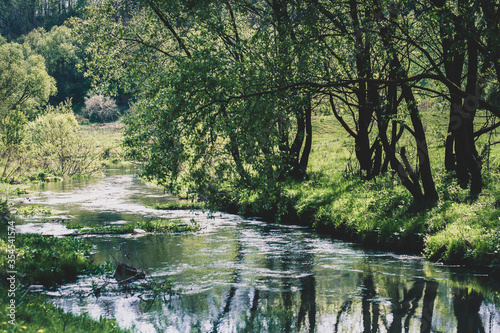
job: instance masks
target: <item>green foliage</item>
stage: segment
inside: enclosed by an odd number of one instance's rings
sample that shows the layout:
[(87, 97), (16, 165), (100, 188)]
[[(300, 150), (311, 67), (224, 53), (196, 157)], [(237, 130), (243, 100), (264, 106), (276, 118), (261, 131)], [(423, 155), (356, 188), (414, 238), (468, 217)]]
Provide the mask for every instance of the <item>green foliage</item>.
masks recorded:
[(0, 199), (0, 223), (4, 225), (5, 224), (10, 220), (10, 212), (9, 201), (6, 199)]
[(64, 25), (54, 27), (47, 32), (42, 28), (32, 30), (31, 32), (24, 37), (24, 45), (28, 45), (33, 52), (42, 56), (45, 60), (48, 74), (56, 80), (57, 90), (57, 94), (51, 98), (51, 104), (57, 104), (63, 102), (65, 99), (71, 97), (76, 106), (83, 104), (83, 99), (85, 95), (90, 88), (90, 83), (89, 79), (84, 77), (83, 73), (78, 70), (77, 66), (82, 60), (82, 51), (76, 44), (77, 36), (69, 23)]
[(53, 210), (35, 205), (25, 205), (20, 207), (16, 210), (15, 214), (19, 216), (33, 216), (38, 215), (49, 216), (54, 214)]
[(4, 181), (8, 181), (12, 179), (14, 175), (18, 170), (19, 165), (18, 163), (23, 160), (23, 152), (24, 148), (23, 144), (23, 140), (25, 136), (26, 119), (22, 112), (17, 109), (9, 112), (4, 118), (0, 120), (0, 164), (2, 172), (0, 175), (0, 180)]
[[(24, 296), (18, 300), (16, 310), (16, 319), (14, 327), (6, 322), (0, 322), (2, 332), (28, 332), (45, 333), (56, 332), (89, 333), (95, 332), (96, 333), (106, 332), (112, 333), (129, 332), (119, 328), (115, 320), (102, 318), (97, 321), (93, 319), (87, 314), (75, 315), (57, 307), (48, 301), (46, 296), (40, 295), (33, 295), (29, 293), (26, 294), (23, 289), (18, 289), (17, 295), (23, 294)], [(0, 310), (0, 317), (7, 318), (8, 310), (7, 306), (2, 306)], [(2, 304), (7, 304), (8, 298), (1, 299)], [(2, 289), (1, 295), (8, 295)]]
[[(35, 234), (16, 234), (16, 252), (17, 250), (16, 267), (19, 276), (23, 284), (36, 284), (53, 285), (61, 282), (67, 280), (75, 279), (77, 275), (90, 273), (100, 269), (98, 266), (94, 265), (90, 259), (90, 255), (92, 248), (92, 244), (86, 240), (74, 238), (57, 238), (52, 236), (48, 236)], [(2, 258), (6, 258), (7, 248), (6, 243), (2, 242), (0, 250), (3, 253)], [(0, 270), (4, 276), (6, 269), (6, 263), (2, 259)]]
[(25, 133), (26, 118), (22, 112), (18, 109), (8, 112), (7, 116), (0, 121), (0, 128), (2, 129), (1, 136), (1, 141), (2, 145), (5, 149), (9, 149), (9, 147), (15, 147), (20, 145), (24, 139)]
[[(429, 222), (433, 232), (426, 237), (426, 245), (425, 252), (426, 256), (433, 260), (454, 263), (467, 264), (473, 266), (494, 266), (500, 264), (500, 235), (498, 231), (500, 226), (500, 213), (496, 207), (496, 200), (494, 195), (482, 196), (473, 203), (463, 202), (444, 203), (439, 212)], [(436, 229), (436, 220), (440, 221), (440, 227)]]
[[(260, 216), (266, 220), (278, 223), (284, 221), (297, 221), (297, 215), (295, 205), (299, 197), (297, 191), (291, 190), (281, 184), (277, 184), (274, 186), (268, 186), (260, 190), (250, 190), (242, 191), (236, 196), (239, 200), (234, 204), (239, 208), (238, 213), (247, 216)], [(217, 205), (214, 201), (213, 205)]]
[(71, 109), (71, 102), (62, 103), (57, 107), (48, 107), (45, 114), (40, 116), (33, 122), (29, 124), (30, 142), (33, 153), (41, 164), (44, 170), (53, 170), (58, 174), (65, 176), (82, 175), (88, 175), (93, 173), (100, 167), (99, 160), (100, 152), (96, 150), (91, 141), (83, 138), (79, 131), (79, 126)]
[[(253, 14), (250, 9), (230, 3), (211, 2), (204, 6), (190, 6), (184, 3), (159, 3), (159, 11), (179, 16), (178, 26), (172, 29), (165, 26), (149, 6), (136, 6), (133, 1), (115, 7), (111, 1), (104, 1), (89, 9), (86, 24), (81, 26), (83, 38), (95, 37), (100, 42), (89, 44), (87, 48), (91, 55), (88, 72), (103, 89), (115, 94), (117, 90), (114, 84), (118, 82), (125, 91), (133, 93), (136, 100), (125, 122), (128, 127), (125, 141), (131, 156), (145, 163), (144, 175), (176, 191), (178, 183), (189, 182), (192, 190), (203, 192), (229, 184), (256, 188), (280, 178), (293, 177), (297, 171), (302, 144), (305, 138), (303, 124), (306, 111), (313, 97), (304, 87), (293, 87), (292, 79), (305, 79), (307, 69), (319, 65), (307, 57), (314, 54), (309, 45), (290, 41), (287, 31), (277, 31), (282, 35), (277, 38), (274, 24), (280, 20), (279, 13), (267, 7), (262, 7), (263, 13), (272, 24), (259, 26), (251, 24)], [(134, 52), (119, 52), (120, 48), (132, 48)], [(177, 39), (171, 31), (176, 29)], [(227, 42), (234, 38), (237, 42)]]
[(159, 219), (155, 220), (145, 221), (118, 226), (103, 226), (91, 227), (89, 228), (82, 225), (71, 225), (67, 226), (74, 229), (78, 229), (78, 233), (87, 234), (130, 234), (134, 233), (134, 229), (140, 229), (152, 233), (182, 232), (191, 231), (196, 231), (199, 227), (197, 223), (193, 220), (189, 223), (185, 223), (181, 220), (177, 219)]
[(6, 43), (0, 46), (0, 116), (4, 117), (10, 112), (18, 108), (29, 117), (33, 117), (34, 113), (48, 101), (49, 97), (56, 93), (55, 80), (48, 75), (43, 57), (31, 53), (29, 48), (16, 43)]

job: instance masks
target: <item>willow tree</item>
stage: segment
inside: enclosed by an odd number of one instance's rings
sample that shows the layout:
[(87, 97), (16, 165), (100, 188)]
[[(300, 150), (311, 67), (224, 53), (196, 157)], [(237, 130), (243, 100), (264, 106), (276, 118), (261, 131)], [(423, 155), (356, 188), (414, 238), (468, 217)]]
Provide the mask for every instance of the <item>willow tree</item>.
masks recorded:
[(7, 113), (19, 108), (25, 115), (29, 117), (33, 116), (36, 111), (48, 101), (49, 97), (56, 92), (55, 81), (46, 71), (45, 60), (40, 56), (32, 53), (29, 47), (15, 43), (6, 43), (0, 39), (0, 115), (3, 119)]
[[(388, 161), (403, 183), (416, 199), (436, 199), (438, 195), (434, 184), (425, 131), (418, 106), (420, 100), (431, 100), (449, 103), (448, 133), (446, 137), (445, 166), (448, 171), (452, 171), (463, 187), (469, 187), (473, 197), (482, 191), (481, 161), (475, 146), (477, 138), (499, 126), (498, 121), (491, 124), (477, 120), (475, 116), (477, 110), (484, 109), (495, 117), (500, 116), (498, 104), (482, 95), (481, 91), (486, 85), (489, 91), (498, 92), (498, 66), (497, 62), (499, 21), (494, 15), (499, 12), (499, 1), (430, 1), (426, 2), (373, 0), (360, 3), (356, 1), (328, 1), (310, 0), (322, 17), (322, 32), (319, 39), (324, 46), (325, 66), (328, 72), (328, 82), (321, 85), (328, 90), (333, 112), (342, 125), (355, 141), (357, 158), (361, 169), (368, 178), (378, 172), (380, 156), (377, 152), (378, 142), (382, 144), (385, 156), (380, 171), (384, 171)], [(407, 142), (400, 142), (400, 136), (409, 134), (414, 139), (413, 152)], [(350, 111), (353, 121), (348, 122), (349, 109), (358, 110), (357, 114)], [(416, 156), (417, 163), (411, 166), (410, 155)]]
[(152, 1), (104, 1), (91, 8), (81, 27), (86, 34), (97, 40), (86, 47), (92, 55), (88, 73), (104, 86), (108, 83), (118, 82), (121, 88), (133, 94), (136, 99), (127, 122), (128, 126), (126, 142), (134, 156), (145, 161), (145, 175), (170, 185), (180, 178), (192, 180), (198, 188), (206, 188), (226, 182), (244, 186), (259, 186), (288, 178), (301, 179), (305, 176), (312, 139), (311, 117), (315, 92), (304, 85), (315, 66), (313, 44), (309, 43), (309, 30), (303, 28), (303, 20), (314, 21), (313, 17), (295, 15), (302, 10), (302, 4), (279, 1), (261, 2), (230, 1), (168, 2)]
[(49, 97), (56, 93), (55, 80), (47, 74), (44, 60), (41, 56), (33, 54), (28, 47), (15, 43), (6, 43), (4, 39), (0, 36), (0, 171), (0, 179), (9, 182), (17, 171), (29, 168), (22, 154), (24, 150), (25, 126), (28, 119), (33, 118), (38, 111), (48, 102)]
[(488, 133), (499, 125), (490, 126), (476, 117), (477, 110), (484, 109), (496, 118), (500, 116), (498, 104), (486, 100), (482, 91), (485, 87), (498, 91), (499, 80), (493, 74), (498, 68), (494, 54), (498, 48), (490, 43), (498, 37), (492, 37), (499, 28), (499, 21), (492, 18), (492, 13), (498, 12), (499, 1), (442, 1), (436, 0), (419, 6), (425, 28), (433, 33), (433, 37), (423, 41), (413, 36), (407, 38), (422, 51), (427, 62), (427, 76), (445, 88), (440, 91), (445, 92), (444, 98), (449, 102), (448, 128), (445, 145), (445, 169), (453, 173), (463, 187), (469, 187), (471, 195), (476, 196), (481, 192), (483, 185), (481, 166), (481, 157), (476, 148), (476, 141), (480, 135)]

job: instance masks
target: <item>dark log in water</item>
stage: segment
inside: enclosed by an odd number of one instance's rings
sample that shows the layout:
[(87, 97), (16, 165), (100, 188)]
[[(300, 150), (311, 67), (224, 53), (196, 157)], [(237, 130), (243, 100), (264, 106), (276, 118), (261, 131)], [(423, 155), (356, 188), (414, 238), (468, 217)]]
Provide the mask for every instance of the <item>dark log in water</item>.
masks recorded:
[(119, 282), (123, 283), (128, 282), (134, 280), (141, 279), (145, 278), (145, 273), (144, 271), (132, 266), (125, 263), (118, 263), (113, 275)]

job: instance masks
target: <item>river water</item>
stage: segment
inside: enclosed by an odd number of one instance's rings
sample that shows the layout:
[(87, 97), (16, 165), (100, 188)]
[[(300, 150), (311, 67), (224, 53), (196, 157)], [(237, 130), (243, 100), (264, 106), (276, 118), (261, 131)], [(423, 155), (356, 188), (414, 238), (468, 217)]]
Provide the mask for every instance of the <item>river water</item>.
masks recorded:
[[(301, 227), (266, 223), (255, 219), (245, 219), (235, 215), (197, 211), (157, 211), (145, 206), (158, 202), (175, 199), (157, 188), (146, 185), (126, 170), (107, 170), (105, 178), (81, 181), (68, 181), (38, 185), (24, 202), (57, 210), (56, 216), (46, 217), (36, 216), (18, 220), (18, 231), (60, 235), (68, 234), (67, 223), (106, 225), (129, 223), (153, 217), (194, 219), (202, 226), (198, 232), (174, 234), (88, 237), (95, 246), (94, 259), (98, 262), (125, 262), (146, 270), (149, 285), (160, 286), (168, 280), (172, 288), (169, 292), (161, 286), (153, 290), (143, 290), (138, 287), (124, 290), (111, 278), (91, 278), (82, 276), (78, 280), (45, 292), (57, 306), (75, 313), (87, 312), (94, 318), (104, 317), (115, 318), (120, 326), (139, 332), (500, 332), (500, 286), (485, 275), (471, 273), (457, 267), (450, 267), (432, 263), (419, 256), (410, 256), (364, 249), (358, 245), (320, 236), (312, 230)], [(99, 295), (94, 295), (95, 287), (104, 285), (108, 288)]]

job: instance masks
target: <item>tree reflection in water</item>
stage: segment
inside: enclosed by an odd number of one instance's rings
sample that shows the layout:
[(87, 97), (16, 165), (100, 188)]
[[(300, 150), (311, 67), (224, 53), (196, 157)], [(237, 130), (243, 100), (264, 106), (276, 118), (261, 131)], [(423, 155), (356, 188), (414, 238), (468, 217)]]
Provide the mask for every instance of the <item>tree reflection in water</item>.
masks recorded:
[[(144, 324), (138, 331), (153, 332), (178, 331), (183, 332), (361, 332), (365, 333), (386, 332), (497, 332), (498, 307), (460, 279), (453, 281), (419, 259), (409, 260), (390, 255), (349, 250), (339, 247), (326, 248), (322, 240), (311, 239), (297, 232), (263, 227), (250, 230), (241, 228), (227, 236), (219, 233), (216, 239), (199, 235), (200, 239), (194, 239), (189, 235), (146, 237), (134, 240), (133, 247), (127, 247), (127, 253), (137, 252), (150, 243), (155, 245), (156, 252), (173, 259), (166, 267), (179, 267), (179, 263), (186, 263), (175, 278), (181, 281), (188, 278), (195, 291), (181, 291), (176, 296), (139, 300), (128, 309), (138, 309)], [(121, 298), (101, 296), (99, 301), (102, 312), (114, 316)], [(172, 245), (163, 239), (171, 236), (170, 242), (177, 241)], [(153, 323), (146, 318), (157, 317)], [(155, 331), (146, 329), (148, 324)], [(196, 247), (201, 244), (210, 248)]]
[(485, 332), (479, 313), (481, 305), (483, 301), (483, 297), (473, 290), (469, 290), (465, 288), (453, 288), (453, 299), (454, 311), (457, 321), (457, 333), (468, 333)]

